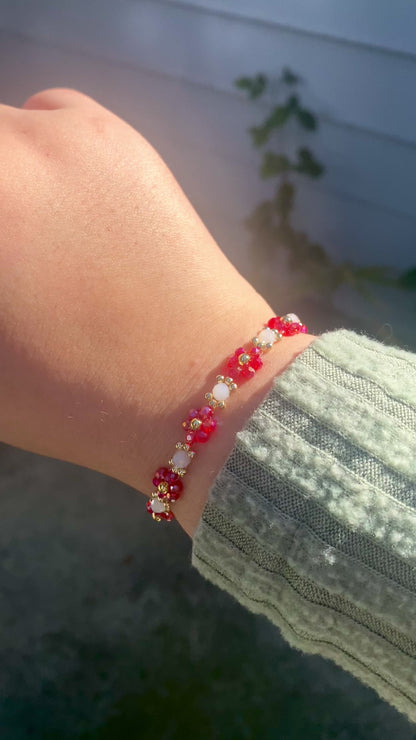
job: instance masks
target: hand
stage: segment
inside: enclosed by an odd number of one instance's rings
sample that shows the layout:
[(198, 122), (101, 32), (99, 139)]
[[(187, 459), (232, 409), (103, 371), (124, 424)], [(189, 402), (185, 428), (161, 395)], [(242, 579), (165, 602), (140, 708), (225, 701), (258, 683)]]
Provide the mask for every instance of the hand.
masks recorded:
[[(56, 88), (37, 93), (19, 109), (0, 104), (0, 416), (0, 439), (15, 446), (99, 470), (150, 494), (153, 470), (167, 461), (181, 435), (180, 424), (190, 407), (203, 403), (203, 392), (210, 388), (218, 364), (240, 344), (250, 339), (274, 311), (234, 268), (211, 237), (170, 172), (151, 145), (132, 127), (89, 97), (73, 90)], [(198, 512), (183, 515), (185, 530), (193, 531), (210, 483), (230, 449), (241, 419), (236, 415), (225, 436), (205, 459), (212, 474), (199, 482), (200, 502)], [(304, 347), (313, 337), (293, 337), (293, 347)], [(254, 400), (243, 408), (246, 416), (258, 398), (247, 394), (240, 401)], [(177, 503), (178, 512), (187, 510), (185, 496)]]

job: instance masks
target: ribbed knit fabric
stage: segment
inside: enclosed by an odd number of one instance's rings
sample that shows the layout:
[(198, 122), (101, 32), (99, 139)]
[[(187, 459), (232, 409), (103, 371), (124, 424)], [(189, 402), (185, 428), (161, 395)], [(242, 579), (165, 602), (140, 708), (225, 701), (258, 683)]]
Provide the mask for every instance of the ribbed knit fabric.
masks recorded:
[(377, 691), (379, 695), (416, 723), (416, 354), (385, 345), (362, 334), (342, 329), (322, 334), (275, 379), (273, 387), (238, 434), (234, 447), (214, 483), (193, 539), (192, 564), (209, 580), (227, 591), (251, 611), (266, 615), (280, 630), (291, 646), (308, 653), (317, 653), (332, 660)]

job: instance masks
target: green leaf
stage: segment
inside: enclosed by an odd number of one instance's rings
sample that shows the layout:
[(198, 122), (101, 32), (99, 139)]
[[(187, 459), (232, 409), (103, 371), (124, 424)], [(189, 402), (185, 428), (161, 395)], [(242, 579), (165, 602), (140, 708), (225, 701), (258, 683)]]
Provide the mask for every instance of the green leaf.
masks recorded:
[(289, 160), (285, 155), (276, 154), (269, 151), (264, 153), (260, 171), (261, 177), (265, 179), (279, 175), (292, 169), (292, 165)]
[(241, 77), (235, 80), (235, 86), (240, 89), (247, 91), (250, 99), (254, 99), (260, 96), (264, 91), (266, 87), (267, 83), (267, 77), (263, 74), (259, 73), (254, 77)]
[(316, 130), (317, 126), (317, 121), (315, 116), (309, 111), (305, 109), (299, 108), (297, 112), (297, 117), (300, 124), (306, 129), (311, 131)]
[(416, 266), (402, 273), (397, 280), (398, 286), (406, 290), (416, 290)]
[(280, 106), (276, 106), (269, 117), (265, 123), (269, 130), (282, 127), (288, 119), (291, 113), (290, 108), (286, 105), (282, 105)]
[(300, 81), (298, 76), (295, 74), (293, 72), (290, 68), (286, 67), (284, 69), (283, 67), (281, 78), (284, 84), (291, 86), (291, 85), (295, 85)]
[(258, 148), (265, 144), (268, 140), (270, 136), (270, 132), (264, 123), (262, 126), (249, 128), (248, 131), (252, 139), (253, 146)]
[(290, 114), (297, 114), (299, 109), (299, 101), (298, 96), (294, 95), (293, 95), (288, 98), (288, 99), (286, 103), (286, 107), (287, 107)]
[(304, 147), (305, 148), (299, 148), (297, 152), (298, 156), (298, 164), (293, 168), (298, 172), (306, 175), (312, 178), (317, 178), (321, 176), (324, 172), (324, 168), (315, 158), (312, 153), (308, 148)]

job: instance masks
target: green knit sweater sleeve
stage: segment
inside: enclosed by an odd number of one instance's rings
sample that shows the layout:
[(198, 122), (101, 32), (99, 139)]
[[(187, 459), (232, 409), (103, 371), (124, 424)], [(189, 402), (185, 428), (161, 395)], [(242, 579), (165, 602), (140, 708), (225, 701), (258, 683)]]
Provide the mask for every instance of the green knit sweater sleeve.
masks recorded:
[(416, 354), (383, 344), (362, 334), (341, 328), (321, 335), (276, 378), (272, 388), (236, 437), (235, 446), (213, 484), (193, 540), (192, 563), (202, 575), (231, 594), (249, 610), (265, 615), (275, 624), (292, 647), (329, 658), (377, 691), (379, 695), (416, 723)]

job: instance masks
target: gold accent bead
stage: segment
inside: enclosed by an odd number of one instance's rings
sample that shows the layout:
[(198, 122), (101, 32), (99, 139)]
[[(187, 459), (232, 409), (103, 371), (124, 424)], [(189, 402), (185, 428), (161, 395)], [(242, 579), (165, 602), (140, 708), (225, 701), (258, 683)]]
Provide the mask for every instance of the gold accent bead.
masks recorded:
[(155, 521), (159, 522), (161, 521), (161, 517), (156, 515), (153, 511), (152, 513), (152, 517)]
[(253, 337), (252, 340), (251, 339), (253, 345), (255, 346), (259, 344), (259, 340), (258, 337)]
[(184, 468), (179, 468), (174, 465), (173, 460), (174, 459), (169, 459), (168, 464), (171, 468), (173, 472), (177, 474), (181, 477), (182, 477), (186, 474), (187, 470)]
[(168, 485), (167, 481), (161, 481), (158, 485), (157, 487), (159, 492), (161, 493), (165, 493), (167, 492), (169, 488), (169, 483)]
[(225, 402), (223, 401), (221, 401), (217, 403), (218, 408), (225, 408)]
[(238, 387), (236, 383), (232, 382), (229, 387), (231, 391), (238, 389), (236, 388)]
[(243, 353), (239, 355), (238, 360), (239, 364), (242, 365), (246, 364), (248, 363), (250, 358), (248, 354), (244, 353)]
[(210, 392), (206, 392), (204, 397), (209, 400), (212, 398), (212, 394)]
[(217, 375), (216, 377), (216, 381), (219, 382), (223, 382), (224, 380), (224, 376), (222, 375)]
[(210, 400), (208, 405), (213, 408), (215, 408), (216, 404), (216, 401), (214, 400)]
[(196, 418), (193, 418), (190, 424), (192, 430), (196, 431), (199, 430), (202, 424), (202, 421)]
[(232, 378), (227, 376), (225, 379), (225, 382), (228, 386), (231, 382), (232, 383), (233, 378), (232, 380)]

